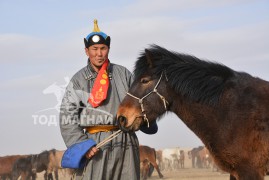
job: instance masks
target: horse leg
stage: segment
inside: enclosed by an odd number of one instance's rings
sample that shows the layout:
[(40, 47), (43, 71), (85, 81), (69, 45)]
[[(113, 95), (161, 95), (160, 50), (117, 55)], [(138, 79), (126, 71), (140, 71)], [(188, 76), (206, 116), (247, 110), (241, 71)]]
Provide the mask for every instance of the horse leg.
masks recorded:
[(57, 180), (58, 180), (58, 170), (57, 168), (54, 172), (55, 178)]
[(154, 167), (157, 171), (159, 176), (159, 178), (163, 178), (163, 177), (162, 173), (161, 173), (159, 168), (156, 162), (152, 161), (154, 162), (151, 161), (150, 162)]
[(25, 172), (22, 172), (21, 175), (21, 180), (26, 180), (27, 178), (27, 176)]
[(47, 170), (44, 174), (44, 180), (48, 180), (48, 175)]
[(27, 172), (26, 175), (26, 180), (31, 180), (31, 172)]
[(37, 175), (35, 174), (37, 173), (32, 173), (31, 178), (32, 176), (32, 180), (36, 180)]
[(148, 161), (146, 160), (147, 161), (143, 161), (142, 164), (142, 169), (141, 174), (142, 180), (146, 180), (148, 176), (148, 172), (149, 168), (148, 165)]
[(230, 174), (230, 180), (237, 180), (234, 176)]
[(53, 176), (52, 173), (48, 173), (48, 180), (53, 180)]

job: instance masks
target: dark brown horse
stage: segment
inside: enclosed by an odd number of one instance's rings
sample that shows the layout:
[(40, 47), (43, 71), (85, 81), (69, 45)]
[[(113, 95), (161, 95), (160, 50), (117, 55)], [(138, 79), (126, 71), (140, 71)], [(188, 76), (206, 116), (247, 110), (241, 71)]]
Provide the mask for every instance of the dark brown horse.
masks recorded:
[(32, 162), (31, 160), (32, 168), (32, 172), (34, 173), (39, 172), (46, 171), (44, 175), (44, 179), (53, 180), (53, 172), (56, 180), (58, 180), (59, 179), (58, 174), (58, 170), (61, 169), (61, 161), (64, 151), (61, 151), (53, 149), (52, 150), (46, 151), (44, 151), (38, 154), (32, 156)]
[(244, 180), (263, 180), (266, 170), (266, 165), (269, 161), (269, 83), (266, 81), (243, 72), (237, 72), (223, 65), (217, 63), (201, 60), (192, 56), (169, 51), (156, 45), (154, 45), (143, 52), (136, 63), (134, 73), (135, 79), (127, 95), (122, 102), (118, 110), (117, 115), (120, 126), (123, 131), (137, 131), (142, 124), (150, 124), (167, 111), (172, 111), (199, 137), (208, 149), (218, 166), (231, 174), (231, 179)]
[(20, 177), (21, 180), (30, 180), (28, 179), (35, 180), (36, 178), (36, 173), (33, 173), (32, 170), (32, 166), (31, 162), (32, 158), (32, 155), (28, 155), (30, 156), (20, 158), (14, 163), (12, 171), (12, 180), (16, 180)]
[[(159, 169), (159, 167), (157, 163), (156, 162), (156, 153), (155, 149), (147, 146), (144, 146), (140, 145), (139, 148), (140, 158), (140, 162), (144, 163), (143, 164), (143, 167), (146, 167), (146, 162), (148, 161), (149, 163), (153, 165), (153, 166), (157, 171), (160, 178), (163, 178), (163, 176)], [(144, 177), (145, 179), (145, 174)], [(147, 161), (145, 161), (146, 159)]]
[(198, 146), (200, 147), (196, 147), (189, 151), (188, 152), (189, 159), (191, 159), (192, 163), (192, 168), (202, 168), (202, 164), (201, 160), (199, 156), (199, 152), (205, 147), (203, 146)]

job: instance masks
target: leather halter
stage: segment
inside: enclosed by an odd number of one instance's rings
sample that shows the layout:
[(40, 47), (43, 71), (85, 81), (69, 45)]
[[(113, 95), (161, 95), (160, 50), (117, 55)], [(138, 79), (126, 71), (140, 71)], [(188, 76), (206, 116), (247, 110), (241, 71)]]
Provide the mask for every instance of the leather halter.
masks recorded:
[[(143, 100), (150, 95), (150, 94), (155, 93), (160, 97), (163, 102), (165, 110), (167, 110), (167, 105), (169, 105), (168, 101), (165, 98), (165, 97), (160, 94), (157, 90), (158, 85), (159, 85), (161, 80), (163, 76), (163, 71), (157, 83), (153, 89), (152, 91), (151, 91), (141, 98), (139, 98), (135, 96), (128, 92), (127, 91), (127, 95), (128, 95), (138, 100), (141, 107), (141, 110), (145, 121), (146, 119), (147, 123), (147, 127), (149, 128), (149, 121), (145, 112), (144, 106), (143, 104)], [(166, 79), (168, 82), (167, 76)]]

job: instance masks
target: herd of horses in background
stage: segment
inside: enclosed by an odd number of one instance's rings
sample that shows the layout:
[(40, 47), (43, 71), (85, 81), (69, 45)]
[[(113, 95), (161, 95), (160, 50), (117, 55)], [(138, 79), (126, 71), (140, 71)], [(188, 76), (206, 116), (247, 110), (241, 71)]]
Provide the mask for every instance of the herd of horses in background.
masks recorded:
[(73, 173), (73, 169), (65, 169), (61, 168), (61, 161), (64, 151), (61, 151), (53, 149), (51, 150), (47, 150), (42, 152), (38, 154), (24, 155), (13, 155), (0, 157), (0, 174), (1, 180), (5, 180), (9, 179), (12, 180), (16, 180), (20, 178), (22, 180), (35, 180), (37, 177), (37, 173), (44, 173), (44, 179), (47, 180), (60, 179), (58, 174), (60, 170), (63, 175), (64, 179), (70, 179), (67, 177), (71, 177)]
[[(61, 161), (64, 151), (62, 151), (53, 149), (44, 151), (38, 154), (24, 155), (12, 155), (0, 157), (0, 174), (1, 180), (15, 180), (19, 179), (24, 180), (34, 180), (41, 176), (46, 180), (61, 179), (72, 179), (75, 169), (61, 168)], [(184, 163), (186, 157), (192, 160), (192, 168), (207, 168), (212, 167), (212, 160), (210, 155), (208, 151), (204, 146), (200, 146), (196, 148), (189, 150), (183, 149), (178, 147), (174, 148), (167, 148), (160, 150), (156, 150), (151, 147), (143, 145), (139, 145), (140, 159), (140, 165), (141, 179), (145, 180), (152, 175), (155, 168), (160, 178), (164, 177), (161, 171), (172, 171), (177, 170), (182, 168), (186, 168)], [(38, 177), (37, 174), (41, 174)]]
[(164, 177), (161, 171), (175, 171), (181, 169), (186, 168), (185, 163), (185, 158), (191, 159), (192, 164), (192, 168), (212, 168), (212, 171), (217, 171), (219, 170), (215, 164), (207, 148), (203, 146), (196, 147), (191, 149), (187, 149), (178, 147), (174, 148), (167, 148), (160, 150), (156, 150), (148, 146), (140, 145), (140, 165), (141, 179), (145, 180), (152, 175), (153, 170), (156, 170), (160, 178)]

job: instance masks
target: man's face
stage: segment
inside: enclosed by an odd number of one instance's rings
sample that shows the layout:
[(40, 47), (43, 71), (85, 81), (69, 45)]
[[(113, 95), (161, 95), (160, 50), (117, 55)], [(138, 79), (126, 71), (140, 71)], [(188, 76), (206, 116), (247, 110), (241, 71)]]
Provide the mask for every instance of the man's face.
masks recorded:
[(90, 61), (94, 67), (95, 68), (100, 69), (106, 59), (108, 59), (108, 57), (109, 49), (107, 45), (103, 44), (96, 44), (89, 47), (90, 48), (85, 48), (85, 51), (90, 60)]

